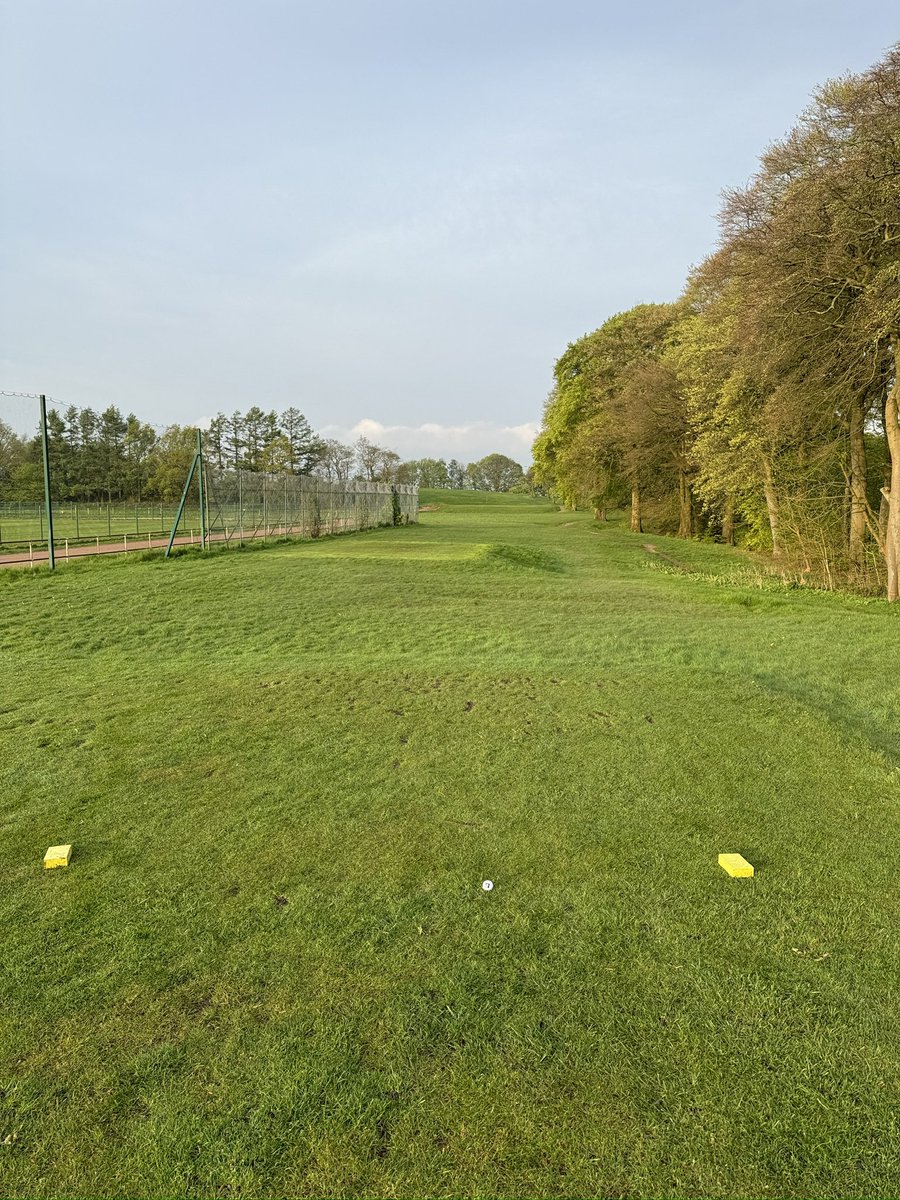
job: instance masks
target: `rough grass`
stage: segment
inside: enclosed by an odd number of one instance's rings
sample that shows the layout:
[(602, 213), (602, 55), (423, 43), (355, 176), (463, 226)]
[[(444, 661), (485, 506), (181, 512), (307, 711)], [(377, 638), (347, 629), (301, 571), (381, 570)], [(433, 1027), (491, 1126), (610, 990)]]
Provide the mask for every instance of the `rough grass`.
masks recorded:
[[(874, 601), (728, 583), (743, 561), (733, 552), (656, 538), (653, 543), (691, 574), (647, 570), (643, 539), (531, 500), (436, 493), (420, 525), (267, 550), (70, 565), (56, 573), (0, 575), (0, 922), (0, 1194), (11, 1196), (895, 1196), (900, 1193), (898, 916), (898, 611)], [(742, 851), (758, 868), (755, 880), (729, 880), (715, 863), (718, 851)], [(61, 840), (76, 845), (68, 870), (41, 871), (42, 851)]]

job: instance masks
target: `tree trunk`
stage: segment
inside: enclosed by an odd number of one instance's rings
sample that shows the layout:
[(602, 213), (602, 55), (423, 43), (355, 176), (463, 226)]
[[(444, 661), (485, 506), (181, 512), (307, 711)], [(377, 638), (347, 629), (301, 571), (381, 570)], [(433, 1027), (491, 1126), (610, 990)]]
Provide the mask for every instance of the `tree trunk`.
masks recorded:
[(606, 522), (607, 520), (606, 508), (605, 507), (595, 507), (594, 512), (594, 517), (595, 521), (602, 521)]
[(727, 545), (734, 546), (734, 502), (733, 497), (728, 496), (725, 502), (722, 525), (722, 540)]
[(641, 511), (641, 501), (639, 488), (636, 484), (632, 486), (631, 501), (631, 521), (630, 528), (632, 532), (639, 533), (643, 532), (642, 528)]
[(771, 461), (767, 456), (763, 458), (764, 489), (772, 540), (772, 549), (773, 557), (779, 557), (782, 552), (779, 529), (779, 508), (777, 495), (774, 483)]
[(891, 483), (892, 459), (890, 445), (887, 436), (887, 428), (886, 407), (889, 393), (885, 392), (883, 396), (881, 405), (882, 419), (882, 427), (885, 432), (885, 462), (883, 466), (883, 479), (880, 491), (880, 501), (877, 521), (878, 525), (878, 539), (882, 553), (886, 555), (886, 538), (889, 509), (888, 496)]
[(887, 595), (889, 601), (900, 601), (900, 339), (895, 339), (895, 375), (894, 382), (885, 406), (885, 428), (886, 438), (891, 457), (891, 481), (888, 497), (888, 510), (885, 534), (885, 553), (887, 572)]
[(850, 566), (856, 575), (862, 574), (865, 569), (865, 547), (867, 504), (866, 488), (867, 476), (866, 450), (864, 437), (865, 411), (862, 395), (854, 398), (851, 406), (849, 424), (850, 476), (849, 481), (850, 495), (849, 550)]
[(877, 520), (879, 545), (883, 548), (885, 543), (889, 510), (888, 496), (890, 485), (892, 464), (889, 455), (883, 469), (883, 482), (880, 492), (880, 502)]
[(678, 537), (690, 539), (693, 532), (693, 498), (688, 473), (681, 467), (679, 473), (679, 511), (680, 515), (678, 533)]

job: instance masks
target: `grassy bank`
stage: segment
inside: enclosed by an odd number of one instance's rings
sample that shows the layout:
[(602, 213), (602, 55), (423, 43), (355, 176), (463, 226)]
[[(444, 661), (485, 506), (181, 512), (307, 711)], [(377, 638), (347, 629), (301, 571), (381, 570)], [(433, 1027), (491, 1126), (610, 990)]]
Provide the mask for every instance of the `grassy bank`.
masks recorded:
[[(55, 576), (0, 578), (0, 913), (4, 943), (0, 1014), (0, 1193), (11, 1196), (894, 1196), (900, 1193), (898, 915), (898, 612), (881, 601), (729, 584), (738, 556), (724, 549), (635, 536), (526, 498), (435, 493), (419, 525), (244, 553), (69, 566)], [(736, 850), (758, 867), (754, 880), (729, 880), (716, 864), (717, 852)], [(76, 845), (69, 869), (42, 872), (42, 851), (63, 840)]]

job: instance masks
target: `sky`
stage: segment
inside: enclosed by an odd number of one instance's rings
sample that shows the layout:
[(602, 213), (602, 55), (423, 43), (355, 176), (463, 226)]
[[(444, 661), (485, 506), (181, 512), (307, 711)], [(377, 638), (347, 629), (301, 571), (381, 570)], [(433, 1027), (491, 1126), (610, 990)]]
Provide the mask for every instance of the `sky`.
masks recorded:
[(885, 0), (682, 0), (678, 3), (559, 0), (0, 0), (2, 182), (0, 186), (0, 389), (45, 393), (77, 406), (118, 406), (156, 424), (201, 422), (219, 411), (298, 407), (320, 433), (349, 442), (361, 434), (403, 455), (474, 459), (498, 450), (527, 465), (556, 360), (569, 343), (635, 303), (675, 299), (690, 269), (715, 247), (720, 191), (747, 181), (766, 145), (784, 135), (824, 80), (869, 66), (900, 36), (900, 9)]

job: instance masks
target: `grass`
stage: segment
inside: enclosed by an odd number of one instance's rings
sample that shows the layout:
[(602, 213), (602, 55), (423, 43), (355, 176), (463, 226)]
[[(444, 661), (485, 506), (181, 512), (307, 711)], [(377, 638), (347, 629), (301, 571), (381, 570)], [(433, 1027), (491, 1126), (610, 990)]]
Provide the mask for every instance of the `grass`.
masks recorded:
[[(744, 560), (730, 550), (638, 537), (526, 498), (435, 494), (419, 525), (250, 552), (78, 563), (57, 572), (0, 574), (0, 921), (0, 1195), (17, 1196), (859, 1196), (900, 1195), (898, 916), (898, 608), (853, 597), (728, 583)], [(718, 851), (740, 851), (758, 868), (754, 880), (731, 880), (715, 865)], [(70, 840), (76, 848), (68, 870), (41, 871), (45, 847)], [(647, 568), (664, 552), (682, 573)]]

